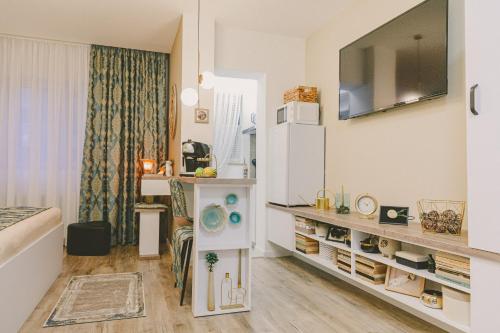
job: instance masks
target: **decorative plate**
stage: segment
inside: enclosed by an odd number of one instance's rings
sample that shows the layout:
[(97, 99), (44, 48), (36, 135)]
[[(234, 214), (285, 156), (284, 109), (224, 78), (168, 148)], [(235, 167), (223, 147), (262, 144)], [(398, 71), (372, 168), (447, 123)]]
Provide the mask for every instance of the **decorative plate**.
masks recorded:
[(169, 133), (171, 138), (174, 138), (176, 133), (177, 121), (177, 91), (176, 86), (174, 83), (171, 88), (169, 106)]
[(235, 211), (233, 211), (229, 216), (229, 221), (233, 224), (237, 224), (241, 223), (242, 217), (240, 213)]
[(222, 230), (225, 226), (228, 216), (226, 211), (221, 205), (212, 204), (207, 206), (202, 210), (200, 220), (201, 225), (206, 231), (211, 232), (216, 232)]
[(238, 202), (238, 196), (236, 194), (232, 193), (230, 194), (228, 194), (225, 199), (225, 204), (228, 206), (235, 206)]

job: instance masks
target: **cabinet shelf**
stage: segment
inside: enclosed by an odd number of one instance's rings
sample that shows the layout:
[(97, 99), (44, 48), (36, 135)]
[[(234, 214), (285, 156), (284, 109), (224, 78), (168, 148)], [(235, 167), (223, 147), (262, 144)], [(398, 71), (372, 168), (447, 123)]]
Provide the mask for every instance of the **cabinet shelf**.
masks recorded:
[(342, 249), (348, 251), (352, 251), (351, 247), (345, 244), (346, 243), (341, 243), (327, 240), (323, 237), (318, 236), (314, 234), (307, 234), (296, 230), (294, 233), (299, 234), (317, 241), (324, 244), (337, 248)]
[(391, 259), (387, 258), (380, 254), (367, 253), (359, 250), (354, 250), (353, 253), (381, 263), (415, 275), (423, 277), (428, 280), (430, 280), (449, 287), (468, 293), (470, 293), (470, 288), (440, 278), (431, 273), (426, 270), (419, 270), (397, 263), (395, 259)]
[[(399, 306), (423, 319), (427, 320), (435, 324), (443, 324), (453, 331), (466, 333), (470, 333), (470, 327), (453, 321), (447, 318), (441, 309), (432, 309), (421, 304), (419, 298), (414, 297), (385, 290), (385, 285), (375, 285), (362, 279), (357, 277), (355, 271), (350, 274), (341, 270), (332, 262), (321, 258), (316, 254), (305, 254), (298, 251), (294, 251), (294, 255), (302, 259), (307, 262), (311, 263), (318, 268), (335, 275), (345, 281), (359, 287), (364, 290), (373, 294), (391, 303), (397, 303)], [(353, 251), (355, 253), (360, 251)]]

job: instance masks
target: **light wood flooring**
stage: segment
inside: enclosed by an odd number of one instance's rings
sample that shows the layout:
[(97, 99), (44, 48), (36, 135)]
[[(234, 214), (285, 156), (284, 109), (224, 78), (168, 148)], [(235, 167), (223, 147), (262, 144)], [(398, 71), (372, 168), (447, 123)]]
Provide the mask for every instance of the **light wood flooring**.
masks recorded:
[[(66, 256), (64, 260), (64, 270), (22, 328), (20, 332), (29, 333), (37, 332), (50, 333), (84, 333), (173, 332), (238, 332), (344, 332), (349, 333), (444, 332), (437, 328), (391, 305), (292, 257), (275, 259), (259, 258), (253, 260), (252, 311), (247, 313), (200, 318), (193, 318), (190, 305), (191, 300), (188, 294), (184, 307), (179, 307), (179, 290), (173, 288), (174, 280), (173, 275), (170, 271), (170, 256), (162, 255), (161, 260), (137, 260), (137, 247), (120, 247), (113, 249), (110, 256), (102, 257), (78, 257)], [(145, 294), (147, 317), (143, 318), (111, 321), (49, 328), (41, 328), (65, 287), (71, 276), (133, 271), (144, 272)]]

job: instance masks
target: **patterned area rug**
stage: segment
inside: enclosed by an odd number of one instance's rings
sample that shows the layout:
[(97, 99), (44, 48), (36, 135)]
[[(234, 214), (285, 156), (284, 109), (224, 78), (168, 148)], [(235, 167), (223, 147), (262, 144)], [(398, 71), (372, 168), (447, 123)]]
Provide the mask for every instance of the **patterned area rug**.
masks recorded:
[(21, 221), (28, 218), (40, 213), (48, 209), (48, 208), (23, 207), (22, 207), (5, 207), (0, 209), (0, 231)]
[(55, 307), (43, 327), (60, 326), (93, 322), (124, 319), (142, 317), (146, 316), (145, 311), (142, 273), (138, 272), (130, 273), (76, 276), (71, 279)]

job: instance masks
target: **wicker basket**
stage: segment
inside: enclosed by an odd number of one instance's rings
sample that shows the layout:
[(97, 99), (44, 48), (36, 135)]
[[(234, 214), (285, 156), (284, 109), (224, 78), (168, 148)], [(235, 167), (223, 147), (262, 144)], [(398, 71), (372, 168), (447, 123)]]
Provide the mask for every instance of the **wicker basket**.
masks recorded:
[(423, 200), (418, 201), (418, 207), (422, 230), (425, 232), (444, 233), (448, 233), (454, 235), (460, 235), (465, 211), (465, 202), (461, 201), (433, 200), (427, 200), (423, 199)]
[(284, 102), (285, 104), (292, 101), (308, 102), (317, 103), (318, 101), (317, 87), (298, 86), (294, 88), (287, 90), (284, 94)]

